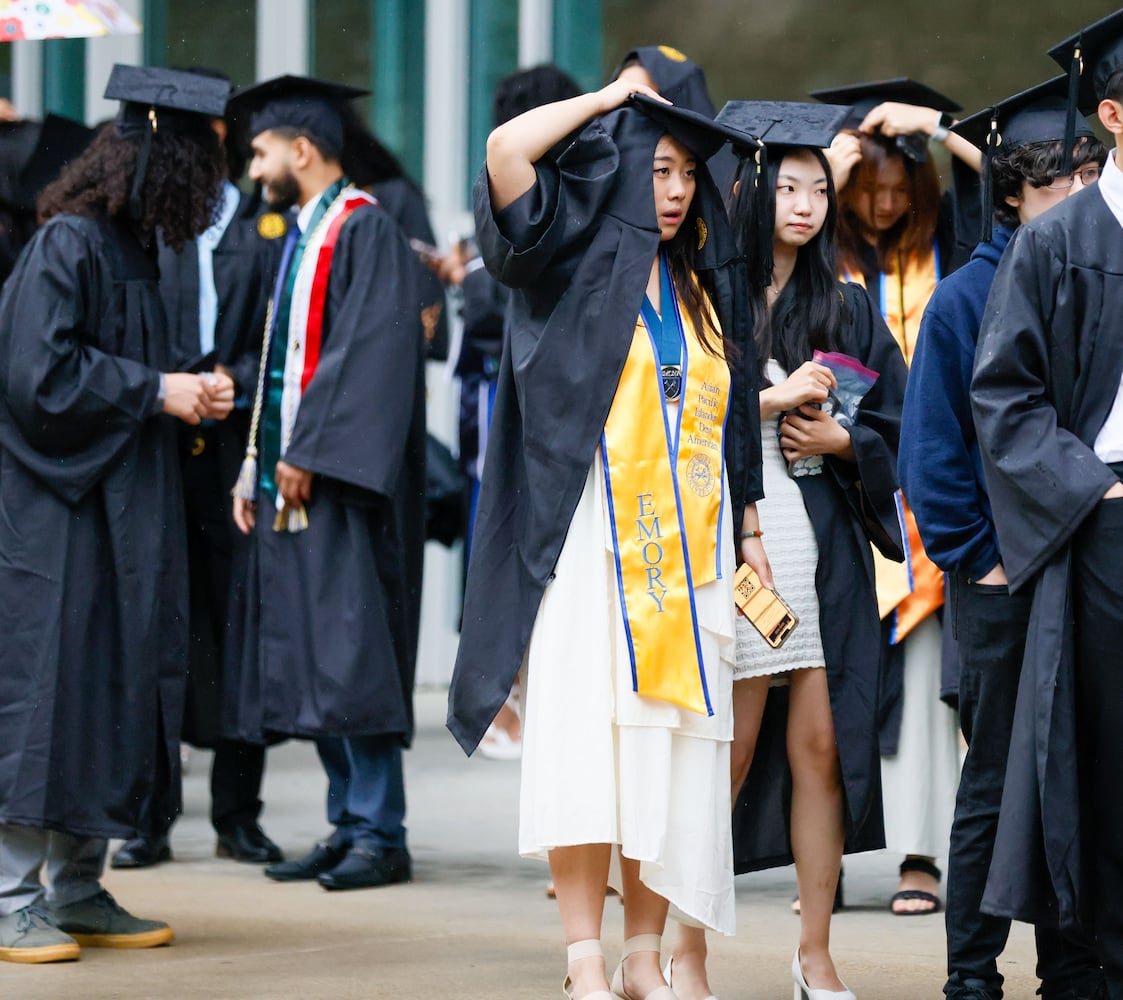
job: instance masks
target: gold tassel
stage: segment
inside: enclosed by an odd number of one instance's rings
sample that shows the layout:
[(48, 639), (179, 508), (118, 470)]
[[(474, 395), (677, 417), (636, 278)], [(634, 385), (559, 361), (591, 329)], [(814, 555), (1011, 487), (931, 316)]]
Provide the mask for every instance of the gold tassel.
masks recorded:
[(278, 532), (298, 533), (308, 528), (309, 520), (304, 504), (289, 505), (286, 501), (277, 513), (273, 526), (273, 531)]
[(256, 500), (258, 476), (258, 470), (255, 448), (249, 448), (240, 469), (238, 477), (232, 490), (232, 497), (252, 503)]

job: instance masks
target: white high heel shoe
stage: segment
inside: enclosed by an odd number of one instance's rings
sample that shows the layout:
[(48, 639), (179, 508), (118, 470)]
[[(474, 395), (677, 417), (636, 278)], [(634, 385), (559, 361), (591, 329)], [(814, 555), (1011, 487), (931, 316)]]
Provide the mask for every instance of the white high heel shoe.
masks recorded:
[[(570, 944), (567, 949), (567, 962), (571, 964), (574, 962), (589, 958), (604, 958), (600, 941), (596, 939), (588, 939)], [(612, 994), (602, 989), (585, 995), (577, 1000), (613, 1000)], [(568, 973), (562, 985), (563, 995), (569, 1000), (575, 1000), (572, 989), (572, 983)]]
[(801, 965), (798, 947), (792, 965), (792, 974), (794, 985), (793, 1000), (856, 1000), (856, 996), (850, 990), (845, 988), (841, 991), (832, 991), (824, 989), (814, 989), (808, 986), (804, 977)]
[(653, 952), (658, 956), (661, 951), (661, 936), (656, 934), (636, 935), (625, 941), (623, 954), (612, 981), (612, 996), (618, 1000), (678, 1000), (669, 986), (665, 985), (658, 987), (643, 998), (635, 998), (625, 991), (623, 970), (625, 959), (631, 955), (640, 952)]
[[(672, 974), (673, 958), (670, 958), (664, 968), (663, 972), (664, 978), (673, 992)], [(718, 1000), (718, 998), (712, 994), (705, 998), (705, 1000)]]

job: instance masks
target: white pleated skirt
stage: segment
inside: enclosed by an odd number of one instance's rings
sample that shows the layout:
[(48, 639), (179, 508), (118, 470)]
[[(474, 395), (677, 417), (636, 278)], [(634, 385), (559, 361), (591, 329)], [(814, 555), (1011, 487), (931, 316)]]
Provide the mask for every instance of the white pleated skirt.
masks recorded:
[(947, 857), (960, 771), (958, 719), (956, 713), (940, 700), (942, 653), (942, 634), (938, 618), (934, 613), (913, 629), (904, 641), (904, 697), (897, 755), (881, 757), (885, 828), (887, 848), (896, 853), (935, 857)]
[[(617, 587), (601, 457), (599, 451), (573, 518), (555, 572), (540, 606), (526, 656), (519, 846), (522, 856), (546, 859), (552, 848), (603, 843), (619, 845), (624, 856), (640, 862), (640, 877), (649, 888), (670, 901), (675, 918), (729, 935), (735, 932), (729, 749), (732, 738), (732, 660), (734, 655), (733, 562), (732, 530), (727, 503), (721, 533), (723, 578), (697, 589), (695, 596), (712, 716), (703, 716), (633, 692), (631, 667)], [(619, 869), (614, 861), (612, 881), (619, 888)]]

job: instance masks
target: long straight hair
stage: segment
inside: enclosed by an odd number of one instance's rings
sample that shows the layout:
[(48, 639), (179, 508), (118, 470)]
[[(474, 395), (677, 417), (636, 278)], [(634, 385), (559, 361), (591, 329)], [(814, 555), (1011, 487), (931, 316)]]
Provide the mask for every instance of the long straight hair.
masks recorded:
[(862, 158), (854, 168), (841, 197), (841, 212), (838, 225), (840, 262), (850, 273), (862, 273), (863, 251), (868, 245), (864, 232), (865, 228), (854, 207), (856, 199), (875, 187), (882, 165), (892, 158), (899, 160), (904, 167), (908, 188), (909, 208), (898, 222), (889, 230), (877, 235), (878, 266), (881, 271), (891, 273), (898, 269), (895, 258), (898, 251), (906, 258), (931, 252), (936, 235), (941, 199), (938, 175), (931, 159), (919, 164), (896, 149), (893, 140), (879, 135), (859, 134)]
[(672, 279), (678, 297), (693, 325), (703, 349), (711, 355), (733, 361), (735, 352), (729, 337), (715, 325), (711, 304), (716, 305), (714, 280), (710, 270), (697, 270), (700, 213), (697, 208), (697, 185), (695, 195), (675, 237), (663, 244), (660, 249), (666, 251)]
[[(762, 383), (767, 385), (766, 368), (768, 360), (773, 358), (789, 373), (811, 358), (814, 350), (835, 351), (840, 343), (839, 329), (842, 319), (835, 242), (838, 219), (838, 202), (828, 162), (820, 149), (809, 151), (823, 167), (827, 180), (828, 211), (820, 231), (798, 250), (793, 274), (770, 311), (766, 297), (773, 278), (772, 255), (776, 213), (776, 189), (783, 156), (770, 157), (761, 178), (761, 196), (755, 196), (748, 169), (742, 166), (742, 180), (730, 201), (730, 217), (743, 253), (749, 261), (749, 283), (754, 341)], [(767, 261), (766, 266), (753, 266), (753, 261)]]

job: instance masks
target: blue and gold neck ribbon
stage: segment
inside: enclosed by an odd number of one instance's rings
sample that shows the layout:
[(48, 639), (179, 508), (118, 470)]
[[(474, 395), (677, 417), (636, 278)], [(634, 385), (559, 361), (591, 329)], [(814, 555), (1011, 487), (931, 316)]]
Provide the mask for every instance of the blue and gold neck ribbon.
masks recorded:
[(639, 695), (655, 698), (703, 715), (713, 715), (704, 669), (694, 589), (720, 578), (720, 530), (725, 499), (723, 438), (730, 394), (730, 375), (726, 361), (705, 351), (690, 318), (681, 312), (672, 282), (661, 300), (663, 328), (675, 330), (683, 364), (681, 402), (670, 406), (664, 395), (657, 336), (640, 315), (602, 438), (602, 452), (619, 592), (632, 669), (633, 688)]

